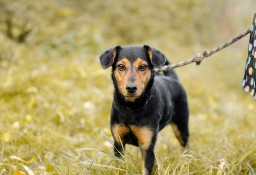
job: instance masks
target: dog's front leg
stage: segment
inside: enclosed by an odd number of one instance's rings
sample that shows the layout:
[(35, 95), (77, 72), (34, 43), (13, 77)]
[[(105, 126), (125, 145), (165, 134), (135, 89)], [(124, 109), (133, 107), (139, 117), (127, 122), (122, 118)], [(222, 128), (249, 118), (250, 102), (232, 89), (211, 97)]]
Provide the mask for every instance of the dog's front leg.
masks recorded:
[(127, 127), (123, 124), (115, 124), (111, 126), (111, 129), (114, 140), (114, 152), (115, 156), (119, 157), (123, 157), (123, 154), (125, 146), (124, 136), (129, 132), (129, 128)]
[(154, 147), (156, 140), (157, 132), (156, 132), (152, 129), (149, 127), (145, 126), (141, 127), (133, 125), (130, 127), (133, 133), (136, 137), (138, 139), (138, 143), (141, 151), (143, 160), (142, 165), (142, 174), (145, 175), (150, 175), (152, 172), (154, 165), (155, 156), (154, 153)]
[(122, 144), (116, 141), (114, 141), (114, 155), (118, 157), (123, 158), (124, 154), (124, 144), (122, 147)]
[(148, 175), (152, 174), (152, 172), (154, 165), (155, 158), (154, 151), (154, 145), (151, 145), (153, 146), (147, 149), (148, 150), (143, 149), (143, 145), (140, 146), (141, 149), (143, 161), (142, 164), (143, 162), (142, 167), (142, 174), (144, 175)]

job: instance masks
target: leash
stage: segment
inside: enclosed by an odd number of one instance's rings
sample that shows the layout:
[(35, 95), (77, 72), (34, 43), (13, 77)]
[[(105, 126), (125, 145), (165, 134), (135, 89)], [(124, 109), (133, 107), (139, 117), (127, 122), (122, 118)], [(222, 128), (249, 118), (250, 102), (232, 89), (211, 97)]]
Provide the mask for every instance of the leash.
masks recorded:
[(208, 57), (214, 54), (231, 45), (250, 33), (249, 44), (247, 61), (246, 59), (245, 71), (242, 83), (242, 89), (249, 93), (253, 96), (254, 99), (256, 99), (256, 13), (255, 11), (251, 29), (250, 27), (242, 33), (224, 43), (217, 47), (211, 50), (207, 50), (203, 52), (198, 54), (195, 56), (184, 61), (180, 62), (176, 64), (167, 65), (163, 67), (160, 69), (153, 69), (157, 72), (163, 71), (167, 71), (178, 67), (181, 67), (194, 62), (197, 64), (195, 65), (200, 65), (201, 61), (205, 60)]
[(163, 67), (160, 69), (155, 69), (156, 72), (166, 71), (168, 70), (175, 69), (175, 68), (184, 66), (188, 64), (190, 64), (194, 62), (197, 64), (195, 65), (200, 65), (201, 61), (205, 60), (208, 57), (214, 54), (231, 45), (239, 40), (248, 34), (252, 32), (251, 28), (249, 28), (242, 33), (231, 39), (217, 47), (214, 48), (214, 49), (207, 51), (207, 50), (200, 53), (195, 56), (184, 61), (180, 62), (176, 64), (167, 65)]

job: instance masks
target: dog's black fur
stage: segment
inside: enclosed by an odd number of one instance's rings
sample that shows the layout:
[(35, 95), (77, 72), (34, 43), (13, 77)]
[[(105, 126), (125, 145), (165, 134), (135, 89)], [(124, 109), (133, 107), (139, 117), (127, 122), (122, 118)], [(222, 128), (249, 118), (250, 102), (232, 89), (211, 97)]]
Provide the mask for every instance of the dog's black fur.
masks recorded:
[[(189, 133), (188, 126), (189, 112), (186, 93), (182, 86), (179, 82), (176, 73), (172, 70), (165, 71), (164, 74), (155, 73), (153, 68), (159, 68), (169, 64), (164, 55), (159, 51), (146, 45), (142, 46), (129, 46), (125, 47), (117, 46), (106, 51), (100, 56), (100, 61), (103, 68), (105, 69), (112, 66), (112, 78), (114, 86), (114, 99), (112, 104), (111, 119), (111, 129), (114, 140), (114, 151), (115, 155), (120, 157), (123, 156), (123, 150), (126, 144), (131, 144), (140, 147), (143, 158), (143, 174), (151, 174), (153, 169), (154, 161), (155, 157), (154, 152), (154, 148), (157, 138), (158, 132), (168, 124), (172, 125), (176, 136), (183, 147), (188, 147)], [(147, 71), (148, 81), (141, 86), (145, 86), (141, 94), (139, 94), (136, 98), (129, 100), (120, 89), (120, 82), (127, 77), (116, 77), (118, 74), (114, 71), (119, 71), (122, 73), (125, 71), (129, 71), (132, 73), (127, 73), (128, 78), (126, 84), (126, 91), (128, 91), (127, 87), (132, 84), (134, 87), (140, 86), (135, 82), (137, 81), (135, 76), (138, 74), (143, 74), (142, 78), (147, 78), (145, 71)], [(118, 63), (123, 61), (125, 59), (131, 66), (123, 71), (123, 66), (119, 67)], [(141, 66), (137, 60), (139, 59), (147, 63), (146, 70), (145, 70), (140, 67), (136, 70), (135, 65)]]

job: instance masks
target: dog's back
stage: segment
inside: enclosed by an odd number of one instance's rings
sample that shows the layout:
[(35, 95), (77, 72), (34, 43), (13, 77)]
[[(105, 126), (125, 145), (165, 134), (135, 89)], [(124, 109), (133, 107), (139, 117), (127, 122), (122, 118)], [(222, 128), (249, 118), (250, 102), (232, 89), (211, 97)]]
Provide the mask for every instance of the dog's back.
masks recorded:
[[(186, 93), (184, 89), (180, 83), (177, 75), (175, 71), (171, 69), (172, 70), (163, 71), (163, 74), (156, 74), (155, 80), (155, 84), (156, 88), (160, 91), (161, 98), (161, 102), (164, 106), (167, 115), (163, 115), (163, 117), (160, 122), (160, 130), (169, 123), (172, 123), (172, 126), (176, 125), (175, 126), (175, 127), (180, 128), (185, 125), (182, 124), (181, 121), (188, 121), (187, 117), (189, 114)], [(188, 137), (188, 130), (187, 128), (178, 129), (180, 133), (180, 130), (184, 131), (183, 138), (183, 139), (180, 138), (182, 134), (175, 132), (176, 138), (177, 136), (179, 140), (183, 140)], [(170, 63), (167, 59), (165, 65), (169, 65)], [(182, 141), (181, 143), (184, 147), (185, 143), (184, 146)], [(170, 112), (172, 117), (170, 118)], [(169, 112), (167, 111), (169, 108)]]

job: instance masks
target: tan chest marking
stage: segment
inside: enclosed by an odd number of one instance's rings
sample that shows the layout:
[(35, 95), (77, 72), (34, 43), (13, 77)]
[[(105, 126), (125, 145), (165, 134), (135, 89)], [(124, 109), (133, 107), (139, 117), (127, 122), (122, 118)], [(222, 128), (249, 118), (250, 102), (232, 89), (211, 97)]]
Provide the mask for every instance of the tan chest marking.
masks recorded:
[(112, 127), (112, 131), (114, 139), (119, 143), (123, 142), (123, 138), (126, 134), (130, 132), (129, 128), (127, 127), (123, 124), (116, 124), (118, 125), (113, 125)]
[(130, 128), (132, 132), (136, 137), (138, 140), (139, 145), (143, 150), (147, 150), (151, 144), (152, 139), (153, 135), (153, 132), (151, 128), (147, 127), (140, 127), (133, 125), (131, 125)]

